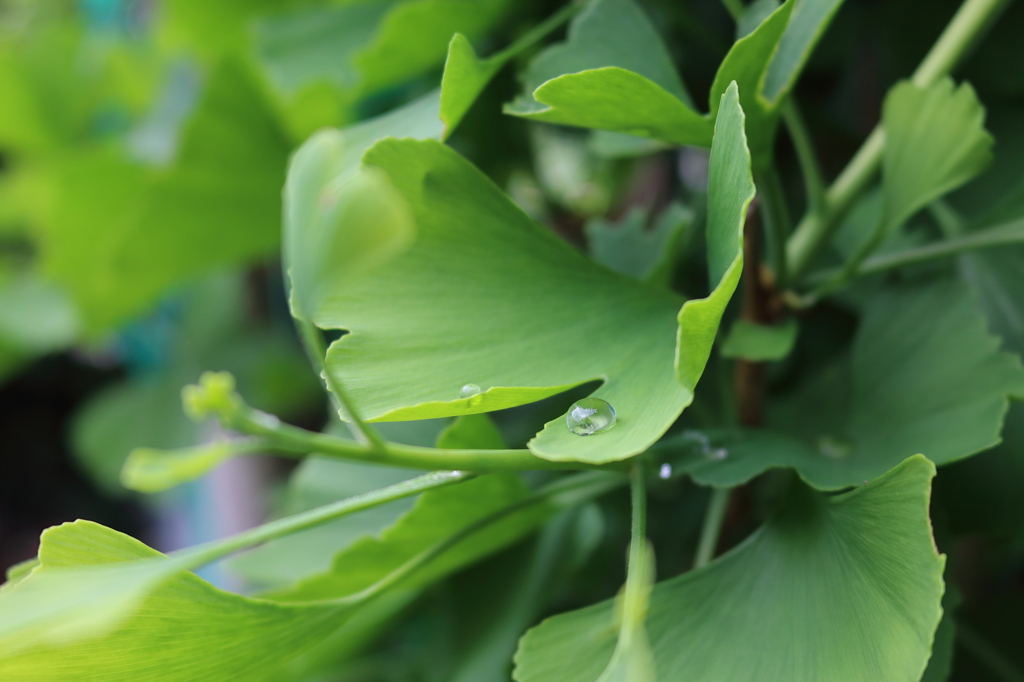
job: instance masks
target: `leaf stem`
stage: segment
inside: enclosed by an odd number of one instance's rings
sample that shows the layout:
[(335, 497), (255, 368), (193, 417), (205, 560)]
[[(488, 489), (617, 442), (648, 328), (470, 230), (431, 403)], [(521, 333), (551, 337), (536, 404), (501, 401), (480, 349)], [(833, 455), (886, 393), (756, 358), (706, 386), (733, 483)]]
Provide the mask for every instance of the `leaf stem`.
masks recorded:
[(335, 405), (347, 418), (354, 437), (363, 442), (370, 444), (376, 452), (387, 448), (387, 443), (374, 428), (362, 420), (350, 398), (341, 386), (332, 377), (325, 365), (326, 349), (321, 331), (311, 322), (296, 317), (295, 320), (303, 346), (311, 362), (321, 377)]
[(538, 457), (528, 450), (512, 449), (497, 450), (451, 449), (412, 446), (386, 441), (381, 449), (361, 443), (307, 430), (280, 422), (277, 418), (245, 406), (225, 426), (245, 434), (260, 436), (267, 451), (302, 456), (315, 453), (347, 459), (415, 469), (453, 469), (483, 473), (502, 471), (620, 469), (628, 465), (621, 462), (599, 465), (576, 462), (555, 462)]
[(196, 546), (170, 555), (186, 562), (188, 567), (198, 567), (237, 551), (271, 540), (319, 525), (346, 515), (406, 497), (474, 478), (476, 474), (460, 471), (437, 471), (374, 491), (345, 499), (302, 513), (276, 520), (226, 538)]
[(807, 211), (814, 213), (820, 211), (825, 202), (825, 195), (826, 191), (824, 179), (816, 155), (811, 137), (807, 129), (806, 124), (793, 97), (793, 95), (784, 99), (780, 107), (781, 115), (794, 148), (803, 176), (807, 198)]
[(699, 569), (709, 563), (713, 557), (718, 544), (720, 533), (732, 488), (713, 488), (709, 500), (700, 537), (694, 565), (694, 569)]
[[(796, 279), (804, 274), (815, 256), (834, 231), (848, 208), (874, 178), (880, 168), (885, 144), (883, 127), (879, 124), (868, 137), (850, 162), (826, 192), (824, 205), (818, 211), (808, 211), (790, 238), (787, 249), (792, 278)], [(942, 77), (949, 74), (969, 49), (1008, 5), (1011, 0), (965, 0), (946, 28), (912, 76), (912, 82), (921, 87), (927, 87)]]
[(767, 234), (770, 239), (769, 246), (775, 285), (780, 288), (785, 287), (787, 281), (786, 242), (791, 225), (789, 213), (779, 175), (772, 163), (765, 168), (756, 172), (759, 203)]
[(552, 501), (564, 507), (575, 505), (603, 494), (623, 484), (624, 478), (596, 472), (589, 472), (558, 480), (524, 498), (473, 523), (414, 557), (385, 577), (360, 592), (344, 598), (340, 601), (361, 601), (371, 598), (398, 583), (451, 548), (479, 531), (511, 514), (543, 502)]
[[(1024, 244), (1024, 220), (1019, 220), (957, 237), (949, 238), (923, 246), (877, 255), (867, 259), (851, 274), (855, 276), (864, 276), (952, 256), (971, 251), (1015, 244)], [(823, 283), (831, 280), (841, 273), (841, 269), (837, 268), (812, 273), (807, 279), (809, 284)]]
[(1024, 675), (1012, 661), (972, 628), (958, 621), (955, 630), (957, 639), (978, 661), (982, 663), (999, 679), (1003, 682), (1024, 682)]
[(647, 512), (646, 491), (646, 479), (644, 461), (638, 457), (632, 467), (630, 480), (632, 509), (631, 532), (631, 542), (629, 554), (629, 566), (637, 565), (643, 558), (646, 535)]

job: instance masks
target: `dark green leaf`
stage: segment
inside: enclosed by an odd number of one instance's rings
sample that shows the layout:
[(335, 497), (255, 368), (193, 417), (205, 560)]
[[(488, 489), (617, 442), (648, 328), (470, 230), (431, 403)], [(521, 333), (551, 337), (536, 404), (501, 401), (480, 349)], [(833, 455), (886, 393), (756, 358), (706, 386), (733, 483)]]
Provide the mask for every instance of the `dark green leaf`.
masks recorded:
[(724, 447), (726, 457), (690, 450), (680, 465), (702, 483), (718, 486), (734, 486), (772, 467), (794, 467), (808, 483), (827, 490), (857, 484), (882, 474), (906, 457), (920, 452), (940, 466), (997, 445), (1010, 398), (1024, 396), (1024, 369), (1017, 357), (999, 350), (999, 340), (988, 333), (973, 293), (965, 285), (948, 282), (925, 287), (880, 292), (868, 305), (855, 341), (850, 365), (826, 368), (795, 395), (769, 405), (769, 422), (802, 437), (755, 431), (712, 438), (713, 452)]
[(740, 319), (733, 324), (722, 344), (721, 353), (724, 358), (741, 358), (756, 362), (782, 359), (788, 355), (794, 346), (798, 331), (798, 325), (795, 319), (790, 319), (781, 324), (772, 326), (756, 324)]
[[(724, 680), (757, 680), (767, 682), (840, 682), (875, 679), (897, 682), (918, 682), (925, 668), (941, 613), (943, 557), (937, 554), (931, 535), (928, 504), (933, 465), (918, 455), (870, 484), (844, 495), (826, 497), (797, 484), (781, 508), (764, 527), (737, 548), (706, 567), (655, 585), (647, 624), (659, 679), (717, 682)], [(608, 626), (612, 619), (612, 602), (603, 603), (551, 618), (526, 634), (517, 653), (515, 679), (521, 682), (593, 682), (610, 659), (616, 641)]]

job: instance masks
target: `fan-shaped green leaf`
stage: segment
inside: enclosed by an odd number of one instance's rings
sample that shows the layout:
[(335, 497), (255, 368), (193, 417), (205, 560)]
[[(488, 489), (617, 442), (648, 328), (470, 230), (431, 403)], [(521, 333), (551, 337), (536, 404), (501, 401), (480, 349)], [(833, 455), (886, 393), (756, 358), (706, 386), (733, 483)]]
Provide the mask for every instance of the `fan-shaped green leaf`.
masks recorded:
[[(736, 549), (706, 567), (655, 585), (647, 625), (659, 679), (717, 682), (724, 680), (757, 680), (761, 682), (845, 682), (855, 680), (918, 682), (929, 658), (932, 640), (941, 615), (943, 557), (936, 552), (927, 511), (934, 465), (918, 455), (882, 477), (845, 495), (826, 497), (798, 484), (766, 525)], [(611, 658), (615, 640), (607, 627), (613, 618), (611, 601), (551, 618), (524, 635), (516, 656), (515, 679), (521, 682), (593, 682)]]
[[(678, 352), (672, 346), (673, 320), (681, 302), (674, 294), (638, 283), (601, 268), (536, 224), (465, 160), (439, 143), (383, 140), (366, 155), (364, 164), (383, 170), (412, 207), (419, 235), (411, 250), (327, 297), (314, 320), (319, 327), (350, 330), (328, 352), (327, 369), (349, 391), (367, 419), (390, 421), (484, 412), (530, 402), (593, 380), (606, 382), (594, 395), (610, 402), (620, 415), (616, 428), (586, 439), (570, 433), (561, 419), (550, 423), (529, 445), (540, 456), (560, 460), (609, 461), (639, 453), (658, 438), (692, 399), (692, 390), (706, 361), (723, 310), (740, 274), (742, 221), (753, 191), (738, 99), (734, 88), (730, 89), (712, 155), (708, 238), (714, 291), (709, 299), (688, 302), (680, 313)], [(459, 389), (469, 382), (482, 387), (482, 393), (462, 399)], [(676, 354), (680, 376), (688, 383), (681, 387), (671, 376)]]
[[(544, 83), (563, 75), (607, 67), (614, 67), (634, 73), (653, 84), (692, 109), (693, 105), (677, 72), (668, 51), (661, 38), (640, 7), (632, 0), (593, 0), (572, 22), (565, 42), (548, 48), (532, 60), (522, 79), (527, 93), (532, 93)], [(515, 107), (528, 111), (536, 107), (525, 96)]]
[(712, 127), (722, 95), (731, 82), (737, 81), (755, 161), (766, 157), (777, 120), (775, 107), (760, 96), (766, 72), (789, 20), (795, 0), (788, 0), (748, 35), (737, 41), (721, 64), (709, 96), (709, 116), (697, 113), (677, 74), (658, 35), (633, 0), (596, 0), (572, 22), (567, 42), (548, 49), (532, 62), (523, 79), (527, 93), (505, 107), (506, 113), (542, 121), (620, 132), (681, 144), (709, 146), (712, 136)]
[(887, 95), (883, 109), (883, 125), (886, 132), (886, 142), (883, 160), (884, 229), (888, 231), (896, 228), (929, 202), (962, 185), (982, 171), (991, 162), (993, 138), (984, 128), (985, 111), (971, 86), (965, 83), (956, 89), (951, 79), (944, 78), (925, 89), (907, 81), (897, 84)]
[(187, 562), (163, 556), (132, 538), (90, 522), (79, 521), (45, 531), (40, 552), (41, 565), (13, 588), (4, 590), (0, 603), (3, 615), (0, 633), (4, 638), (0, 675), (11, 682), (55, 682), (70, 679), (100, 682), (201, 679), (211, 682), (260, 679), (271, 668), (282, 664), (318, 642), (349, 617), (352, 604), (287, 606), (226, 593), (193, 575), (181, 572)]
[[(827, 368), (796, 395), (779, 401), (769, 413), (769, 423), (801, 435), (803, 439), (776, 433), (756, 431), (712, 437), (713, 450), (724, 447), (728, 456), (709, 457), (691, 448), (678, 465), (704, 484), (732, 487), (772, 467), (793, 467), (813, 486), (830, 490), (860, 483), (883, 473), (914, 452), (922, 453), (940, 466), (997, 445), (1010, 397), (1024, 397), (1024, 371), (1018, 358), (999, 350), (999, 339), (989, 334), (973, 293), (963, 284), (948, 282), (927, 287), (883, 292), (868, 305), (854, 344), (850, 365)], [(807, 420), (807, 414), (818, 414), (818, 420)]]

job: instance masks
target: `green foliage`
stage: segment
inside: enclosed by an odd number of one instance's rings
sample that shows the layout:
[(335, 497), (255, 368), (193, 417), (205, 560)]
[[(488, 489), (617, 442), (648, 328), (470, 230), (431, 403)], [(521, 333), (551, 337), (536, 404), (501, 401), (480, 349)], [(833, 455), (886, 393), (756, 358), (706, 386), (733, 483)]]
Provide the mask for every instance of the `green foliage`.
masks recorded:
[[(938, 682), (961, 678), (958, 641), (1001, 670), (1007, 665), (961, 618), (983, 589), (956, 589), (958, 563), (1017, 571), (1024, 532), (1019, 522), (1024, 384), (1024, 209), (1019, 152), (1018, 96), (998, 91), (999, 116), (985, 114), (992, 87), (948, 77), (1005, 2), (967, 0), (916, 73), (897, 60), (867, 69), (863, 55), (902, 50), (903, 35), (865, 50), (851, 30), (880, 23), (873, 3), (842, 10), (842, 0), (725, 0), (732, 24), (712, 0), (679, 4), (618, 0), (536, 4), (493, 0), (235, 1), (168, 0), (137, 26), (100, 30), (94, 3), (0, 18), (0, 376), (40, 355), (75, 348), (78, 362), (120, 362), (125, 372), (79, 407), (70, 436), (81, 467), (107, 496), (157, 493), (204, 476), (232, 457), (273, 453), (300, 460), (263, 526), (166, 555), (110, 528), (82, 519), (44, 531), (37, 558), (12, 567), (0, 592), (0, 678), (6, 681), (95, 680), (574, 682), (697, 680)], [(583, 437), (566, 425), (571, 404), (587, 396), (606, 401), (615, 426)], [(882, 121), (828, 188), (817, 162), (836, 169), (861, 122)], [(241, 551), (223, 566), (245, 582), (228, 593), (192, 572)], [(959, 536), (981, 533), (999, 548), (979, 559)], [(707, 109), (698, 106), (682, 76), (709, 89)], [(809, 63), (819, 79), (797, 88)]]
[[(918, 681), (929, 658), (931, 639), (941, 615), (943, 557), (936, 554), (926, 508), (934, 467), (922, 457), (914, 457), (872, 483), (840, 496), (823, 497), (797, 484), (775, 516), (742, 545), (705, 568), (657, 584), (653, 590), (647, 625), (657, 664), (658, 679), (846, 680), (875, 678), (883, 669), (886, 680)], [(516, 656), (515, 679), (521, 682), (596, 680), (612, 653), (613, 639), (607, 635), (613, 606), (606, 602), (548, 619), (525, 635)]]
[(730, 329), (721, 347), (721, 356), (729, 358), (741, 358), (752, 361), (759, 362), (784, 359), (791, 351), (796, 341), (798, 330), (798, 323), (792, 318), (781, 324), (772, 326), (755, 324), (741, 319), (736, 321)]
[(943, 79), (926, 89), (907, 82), (896, 85), (887, 97), (883, 111), (883, 124), (892, 141), (887, 144), (883, 161), (884, 224), (887, 231), (895, 228), (928, 203), (963, 184), (981, 172), (990, 163), (993, 138), (984, 128), (985, 111), (970, 85), (966, 83), (955, 89), (951, 79)]

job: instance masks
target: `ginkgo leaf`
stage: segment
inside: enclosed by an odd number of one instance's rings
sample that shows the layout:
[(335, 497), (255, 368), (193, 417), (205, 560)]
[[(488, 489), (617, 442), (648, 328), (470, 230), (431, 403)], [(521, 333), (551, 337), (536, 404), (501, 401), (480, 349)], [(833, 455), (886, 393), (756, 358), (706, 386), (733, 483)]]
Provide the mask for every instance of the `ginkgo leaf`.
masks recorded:
[[(856, 485), (881, 474), (911, 454), (921, 453), (940, 466), (997, 445), (1011, 398), (1024, 398), (1024, 370), (1018, 357), (999, 350), (999, 340), (989, 333), (973, 292), (962, 283), (948, 282), (904, 290), (882, 291), (867, 306), (849, 363), (825, 368), (796, 394), (769, 404), (769, 425), (787, 429), (788, 433), (755, 431), (712, 434), (710, 453), (692, 448), (675, 466), (690, 473), (699, 482), (720, 487), (737, 485), (772, 467), (794, 467), (808, 483), (824, 490)], [(810, 412), (818, 416), (812, 421), (805, 418)]]
[(789, 21), (796, 0), (790, 0), (773, 12), (750, 33), (737, 41), (723, 60), (709, 95), (709, 115), (698, 113), (683, 86), (659, 36), (633, 0), (596, 0), (572, 22), (566, 43), (547, 49), (532, 62), (523, 77), (526, 93), (505, 107), (506, 113), (536, 120), (631, 134), (683, 145), (709, 146), (721, 96), (732, 81), (737, 82), (755, 164), (766, 159), (777, 121), (777, 102), (768, 102), (760, 94), (770, 64)]
[[(282, 664), (318, 642), (350, 616), (354, 604), (288, 606), (226, 593), (189, 573), (182, 573), (184, 562), (163, 556), (130, 537), (94, 523), (79, 521), (45, 531), (40, 552), (41, 564), (27, 578), (3, 593), (0, 635), (5, 638), (0, 661), (0, 676), (12, 682), (55, 682), (70, 679), (100, 682), (198, 679), (218, 681), (259, 679), (266, 670)], [(46, 617), (50, 612), (61, 621), (56, 627)], [(33, 630), (35, 622), (45, 623), (45, 630)]]
[[(364, 165), (382, 170), (412, 208), (418, 236), (409, 251), (329, 294), (313, 319), (319, 327), (349, 330), (328, 352), (327, 369), (348, 391), (368, 420), (394, 421), (484, 412), (531, 402), (597, 379), (605, 382), (593, 395), (612, 403), (619, 420), (614, 429), (586, 438), (570, 433), (562, 419), (550, 423), (529, 445), (536, 454), (550, 459), (600, 462), (625, 458), (643, 451), (661, 435), (692, 400), (692, 391), (706, 363), (719, 321), (742, 270), (742, 226), (753, 189), (737, 91), (733, 86), (726, 95), (711, 158), (708, 231), (711, 296), (684, 303), (677, 295), (615, 274), (590, 261), (533, 221), (468, 162), (440, 144), (431, 141), (383, 140), (365, 155)], [(463, 399), (459, 390), (468, 383), (481, 387), (481, 393)]]
[(292, 156), (285, 188), (285, 207), (283, 257), (292, 284), (292, 314), (304, 319), (315, 317), (324, 291), (344, 285), (345, 281), (394, 257), (408, 246), (416, 230), (404, 198), (396, 194), (383, 174), (359, 169), (359, 160), (375, 142), (386, 137), (425, 139), (443, 139), (451, 134), (490, 79), (511, 58), (541, 38), (562, 20), (557, 16), (540, 25), (504, 51), (488, 59), (480, 61), (467, 39), (458, 33), (452, 38), (441, 87), (398, 109), (341, 130), (324, 129), (313, 136)]
[(523, 77), (526, 93), (505, 108), (506, 113), (544, 121), (630, 133), (683, 144), (711, 145), (712, 123), (696, 112), (660, 37), (643, 12), (632, 0), (597, 0), (588, 5), (572, 22), (566, 43), (550, 47), (533, 60)]
[[(703, 568), (657, 584), (651, 596), (647, 626), (659, 679), (716, 682), (724, 680), (757, 680), (761, 682), (844, 682), (855, 680), (919, 681), (929, 659), (933, 636), (940, 621), (944, 558), (936, 552), (927, 509), (934, 465), (917, 455), (871, 483), (843, 495), (824, 496), (796, 483), (776, 515), (737, 548)], [(516, 656), (515, 679), (519, 682), (594, 682), (611, 658), (615, 642), (608, 630), (613, 604), (605, 602), (548, 619), (524, 635)]]
[(985, 110), (971, 86), (965, 82), (955, 89), (951, 79), (944, 77), (925, 89), (907, 80), (892, 88), (885, 100), (882, 124), (886, 132), (886, 142), (883, 160), (883, 229), (888, 232), (902, 224), (917, 211), (935, 199), (962, 185), (978, 174), (991, 162), (993, 138), (984, 128)]

